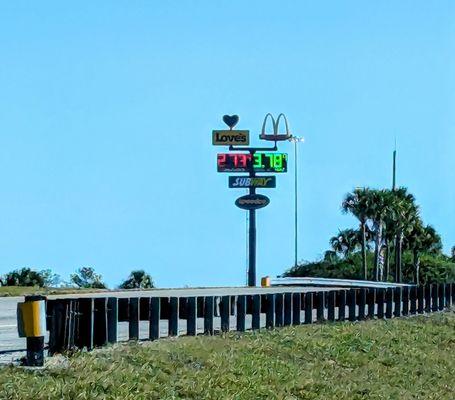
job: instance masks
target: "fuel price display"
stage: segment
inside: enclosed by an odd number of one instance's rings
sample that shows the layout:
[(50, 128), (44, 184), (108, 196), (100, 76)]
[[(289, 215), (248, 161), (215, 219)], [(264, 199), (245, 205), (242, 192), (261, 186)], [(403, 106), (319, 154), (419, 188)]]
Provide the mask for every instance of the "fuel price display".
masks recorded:
[(219, 153), (217, 156), (217, 172), (252, 172), (256, 173), (263, 172), (271, 172), (278, 173), (287, 172), (287, 154), (285, 153), (267, 152), (269, 153)]

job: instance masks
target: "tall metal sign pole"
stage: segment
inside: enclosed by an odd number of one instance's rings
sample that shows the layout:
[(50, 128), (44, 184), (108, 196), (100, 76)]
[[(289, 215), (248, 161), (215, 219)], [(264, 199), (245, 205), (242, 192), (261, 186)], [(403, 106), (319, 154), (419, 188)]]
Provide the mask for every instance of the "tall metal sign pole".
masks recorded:
[(292, 137), (288, 140), (294, 144), (294, 266), (297, 267), (298, 265), (298, 153), (297, 144), (304, 141), (304, 137), (290, 136)]
[[(256, 208), (252, 208), (248, 210), (249, 214), (249, 255), (248, 282), (248, 286), (256, 286)], [(255, 187), (249, 187), (249, 194), (252, 198), (256, 193)], [(250, 171), (250, 178), (253, 178), (255, 176), (254, 171)], [(254, 154), (254, 151), (249, 154)]]
[[(280, 114), (276, 120), (271, 114), (266, 114), (259, 139), (274, 142), (274, 147), (246, 147), (249, 143), (249, 131), (233, 129), (240, 119), (237, 115), (223, 115), (223, 120), (228, 126), (230, 130), (212, 130), (212, 145), (229, 145), (230, 153), (221, 153), (217, 155), (217, 172), (248, 173), (248, 176), (229, 176), (229, 188), (248, 188), (248, 194), (239, 198), (235, 201), (236, 206), (249, 212), (248, 251), (249, 255), (248, 276), (248, 286), (256, 286), (256, 210), (267, 206), (270, 202), (269, 198), (261, 194), (256, 193), (256, 188), (276, 188), (276, 176), (270, 176), (256, 175), (260, 173), (278, 173), (287, 172), (287, 154), (277, 152), (277, 142), (291, 139), (285, 114)], [(278, 133), (280, 119), (284, 120), (286, 130), (284, 134)], [(269, 118), (274, 131), (270, 134), (266, 133), (266, 125)]]

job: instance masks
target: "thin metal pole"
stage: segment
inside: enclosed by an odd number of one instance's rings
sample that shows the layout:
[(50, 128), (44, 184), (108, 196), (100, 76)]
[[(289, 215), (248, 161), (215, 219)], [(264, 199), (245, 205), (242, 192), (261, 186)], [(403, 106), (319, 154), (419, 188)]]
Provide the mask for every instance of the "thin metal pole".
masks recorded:
[(393, 175), (392, 190), (395, 191), (396, 187), (396, 148), (393, 153)]
[(297, 267), (298, 259), (298, 158), (297, 145), (297, 141), (294, 141), (294, 146), (295, 164), (294, 168), (295, 176), (295, 185), (294, 189), (295, 199), (294, 197), (295, 203), (295, 221), (294, 219), (295, 225), (295, 264), (294, 262), (295, 267)]
[(246, 250), (245, 248), (246, 253), (246, 257), (245, 274), (245, 281), (246, 285), (248, 285), (249, 275), (249, 211), (244, 214), (246, 215), (245, 220), (245, 230), (246, 246)]
[[(249, 210), (249, 259), (248, 282), (248, 286), (256, 286), (256, 210)], [(250, 187), (250, 194), (255, 194), (255, 189)]]
[(294, 266), (297, 267), (298, 263), (298, 150), (297, 146), (299, 142), (303, 142), (305, 138), (301, 137), (292, 136), (289, 140), (294, 144), (294, 158), (295, 162), (294, 167)]
[[(249, 215), (249, 258), (248, 281), (248, 286), (252, 287), (256, 287), (256, 210), (253, 209), (248, 211)], [(249, 195), (254, 195), (256, 192), (256, 187), (249, 187)], [(250, 171), (249, 177), (254, 177), (255, 175), (254, 171)], [(255, 150), (251, 150), (250, 152), (253, 157)]]

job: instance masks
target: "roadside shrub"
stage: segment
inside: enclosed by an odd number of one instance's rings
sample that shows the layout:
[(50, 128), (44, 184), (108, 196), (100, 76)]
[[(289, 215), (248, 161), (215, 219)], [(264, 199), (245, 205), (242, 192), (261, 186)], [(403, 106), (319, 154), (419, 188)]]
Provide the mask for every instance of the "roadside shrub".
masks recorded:
[(11, 271), (4, 276), (2, 280), (2, 286), (35, 286), (42, 287), (46, 286), (46, 280), (44, 276), (43, 272), (35, 271), (29, 268), (24, 268)]
[[(325, 255), (323, 260), (312, 262), (304, 262), (287, 270), (282, 276), (287, 277), (315, 277), (339, 279), (363, 279), (361, 253), (355, 253), (347, 257), (343, 258), (338, 257), (334, 252), (328, 251)], [(368, 253), (367, 256), (369, 266), (373, 266), (373, 254)], [(371, 267), (369, 273), (373, 275), (372, 274)], [(368, 277), (372, 280), (372, 276)]]
[(90, 288), (105, 289), (106, 287), (105, 283), (102, 280), (102, 276), (96, 273), (92, 267), (83, 267), (78, 269), (76, 273), (71, 275), (70, 279), (71, 283), (72, 283), (81, 288)]
[(135, 270), (130, 273), (129, 277), (120, 284), (119, 288), (124, 289), (139, 289), (154, 288), (154, 283), (152, 277), (143, 270)]
[[(455, 282), (455, 263), (448, 257), (442, 254), (437, 255), (423, 254), (420, 259), (420, 284), (433, 283), (438, 283)], [(405, 254), (403, 260), (403, 280), (406, 282), (414, 282), (414, 274), (415, 272), (412, 258), (410, 254)]]
[[(323, 260), (312, 262), (304, 262), (287, 270), (283, 275), (285, 277), (315, 277), (341, 279), (363, 279), (361, 253), (356, 253), (344, 258), (339, 257), (332, 252), (327, 252)], [(420, 258), (420, 284), (433, 283), (455, 282), (455, 264), (450, 257), (440, 254), (423, 254)], [(403, 253), (403, 261), (402, 270), (404, 283), (414, 283), (415, 270), (413, 262), (413, 255), (409, 252)], [(369, 279), (373, 281), (373, 263), (374, 255), (368, 252), (367, 257), (369, 272)], [(394, 272), (394, 266), (393, 259), (391, 259), (390, 269)]]
[(40, 276), (41, 275), (44, 281), (44, 286), (47, 287), (54, 287), (60, 284), (61, 280), (60, 275), (53, 273), (51, 269), (46, 269), (41, 271), (40, 272)]

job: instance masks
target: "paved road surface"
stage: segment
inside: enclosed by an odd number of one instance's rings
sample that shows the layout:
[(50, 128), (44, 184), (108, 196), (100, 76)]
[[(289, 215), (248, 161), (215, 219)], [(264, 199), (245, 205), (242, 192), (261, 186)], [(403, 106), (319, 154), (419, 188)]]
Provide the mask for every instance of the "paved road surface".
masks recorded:
[[(93, 293), (72, 294), (66, 295), (52, 295), (48, 296), (49, 299), (62, 298), (99, 297), (141, 297), (202, 296), (215, 295), (213, 296), (248, 294), (258, 294), (288, 292), (308, 292), (316, 289), (312, 287), (279, 287), (265, 288), (234, 287), (230, 288), (161, 289), (142, 291), (128, 291)], [(16, 307), (18, 302), (23, 301), (23, 297), (4, 297), (0, 299), (0, 363), (7, 363), (24, 355), (25, 343), (25, 338), (19, 338), (17, 334)], [(118, 335), (120, 341), (127, 340), (128, 332), (128, 322), (119, 323)], [(148, 322), (144, 321), (140, 323), (140, 338), (146, 338), (148, 333)], [(164, 320), (160, 326), (161, 336), (167, 336), (167, 324)], [(186, 321), (180, 320), (179, 327), (179, 331), (186, 332)], [(197, 319), (198, 330), (203, 331), (203, 319)], [(220, 322), (219, 318), (215, 318), (214, 325), (215, 329), (219, 329)], [(321, 287), (316, 290), (333, 290), (338, 288), (323, 288)], [(231, 317), (231, 322), (233, 329), (235, 326), (235, 320)], [(265, 326), (265, 317), (262, 316), (261, 324)], [(247, 319), (246, 323), (247, 327), (251, 326), (251, 321)]]

